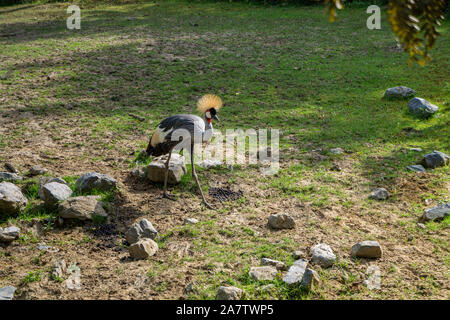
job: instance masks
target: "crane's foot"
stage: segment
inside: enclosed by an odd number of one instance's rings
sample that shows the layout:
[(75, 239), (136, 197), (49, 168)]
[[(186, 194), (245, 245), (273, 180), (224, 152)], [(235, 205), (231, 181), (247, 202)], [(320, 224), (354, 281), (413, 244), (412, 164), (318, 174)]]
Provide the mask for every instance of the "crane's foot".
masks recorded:
[(175, 201), (176, 199), (176, 197), (168, 194), (165, 192), (164, 191), (161, 197), (162, 198), (166, 198), (170, 200)]

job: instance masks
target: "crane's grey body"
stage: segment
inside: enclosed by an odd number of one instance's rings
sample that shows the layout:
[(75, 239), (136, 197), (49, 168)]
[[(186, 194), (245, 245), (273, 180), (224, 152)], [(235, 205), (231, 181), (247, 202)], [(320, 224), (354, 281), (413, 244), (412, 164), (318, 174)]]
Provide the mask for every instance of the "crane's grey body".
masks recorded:
[[(165, 165), (166, 168), (163, 197), (175, 200), (172, 196), (167, 195), (167, 183), (168, 171), (171, 154), (174, 149), (180, 150), (185, 149), (189, 150), (191, 156), (192, 174), (195, 179), (204, 203), (208, 208), (212, 209), (212, 207), (206, 200), (199, 183), (194, 164), (194, 145), (200, 143), (210, 141), (213, 133), (213, 129), (210, 118), (206, 115), (204, 120), (198, 116), (187, 114), (178, 114), (164, 119), (158, 126), (151, 139), (147, 149), (147, 154), (157, 156), (167, 154), (169, 155)], [(214, 109), (214, 118), (218, 119), (215, 115)], [(209, 110), (207, 115), (210, 115)]]

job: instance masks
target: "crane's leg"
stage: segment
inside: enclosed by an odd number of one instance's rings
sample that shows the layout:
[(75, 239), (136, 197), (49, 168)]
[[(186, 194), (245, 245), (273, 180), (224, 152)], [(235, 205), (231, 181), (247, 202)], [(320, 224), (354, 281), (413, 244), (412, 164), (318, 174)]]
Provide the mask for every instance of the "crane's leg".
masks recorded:
[(173, 196), (167, 194), (167, 186), (168, 176), (169, 166), (171, 155), (173, 148), (169, 150), (168, 157), (168, 158), (165, 164), (165, 176), (164, 185), (164, 189), (162, 197), (165, 198), (172, 200), (176, 200), (177, 199)]
[(194, 143), (192, 143), (191, 146), (191, 159), (192, 175), (194, 178), (198, 186), (200, 193), (202, 197), (203, 202), (206, 206), (206, 207), (210, 209), (214, 209), (206, 200), (205, 198), (199, 182), (198, 179), (195, 169), (194, 160)]

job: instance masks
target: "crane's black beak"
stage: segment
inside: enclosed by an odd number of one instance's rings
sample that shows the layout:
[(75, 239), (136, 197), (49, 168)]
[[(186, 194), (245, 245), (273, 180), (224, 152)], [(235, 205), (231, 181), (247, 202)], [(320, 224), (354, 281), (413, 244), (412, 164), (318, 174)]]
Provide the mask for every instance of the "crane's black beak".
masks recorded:
[(214, 115), (213, 118), (215, 120), (219, 122), (220, 122), (219, 118), (216, 116), (218, 115)]

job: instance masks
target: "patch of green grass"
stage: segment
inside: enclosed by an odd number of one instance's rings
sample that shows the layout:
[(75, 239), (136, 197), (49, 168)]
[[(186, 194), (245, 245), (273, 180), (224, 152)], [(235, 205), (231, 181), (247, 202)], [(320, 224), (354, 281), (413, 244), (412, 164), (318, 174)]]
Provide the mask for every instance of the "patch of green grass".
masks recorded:
[(25, 278), (21, 281), (21, 285), (26, 285), (32, 282), (40, 281), (41, 279), (41, 271), (39, 270), (37, 271), (33, 271), (29, 272)]

